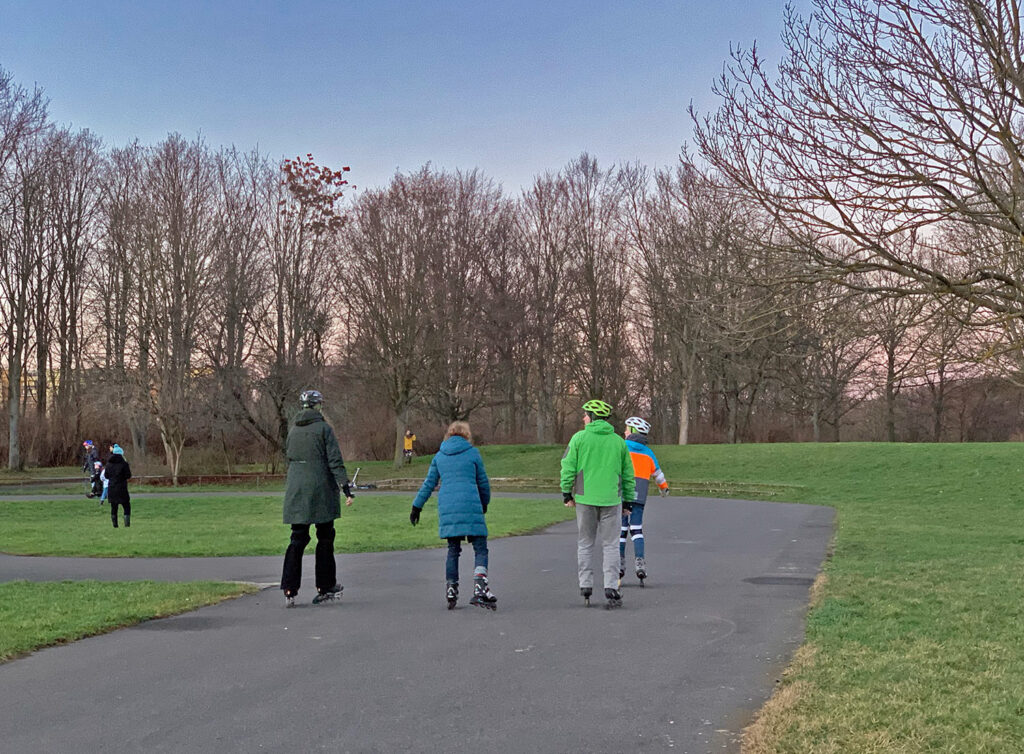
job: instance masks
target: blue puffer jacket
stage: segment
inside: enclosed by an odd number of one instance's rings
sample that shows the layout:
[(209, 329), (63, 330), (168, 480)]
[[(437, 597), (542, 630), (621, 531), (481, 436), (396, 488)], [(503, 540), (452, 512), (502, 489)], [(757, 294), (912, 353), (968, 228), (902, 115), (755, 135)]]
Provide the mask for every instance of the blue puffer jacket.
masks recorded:
[(421, 510), (440, 480), (441, 486), (438, 494), (439, 534), (441, 538), (468, 536), (488, 536), (482, 507), (489, 503), (490, 497), (489, 481), (479, 451), (461, 436), (453, 436), (444, 441), (432, 461), (427, 476), (412, 504)]

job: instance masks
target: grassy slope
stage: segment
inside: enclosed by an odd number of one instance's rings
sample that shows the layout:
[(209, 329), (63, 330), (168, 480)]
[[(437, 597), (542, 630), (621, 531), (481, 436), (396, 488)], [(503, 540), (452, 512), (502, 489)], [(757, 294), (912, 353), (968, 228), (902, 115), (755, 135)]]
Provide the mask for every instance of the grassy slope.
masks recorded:
[[(788, 501), (828, 504), (838, 509), (838, 528), (823, 598), (809, 614), (806, 645), (783, 683), (786, 703), (769, 705), (758, 732), (766, 737), (747, 751), (782, 752), (1024, 752), (1024, 644), (1021, 640), (1024, 612), (1024, 447), (1019, 444), (922, 445), (886, 444), (658, 447), (657, 452), (670, 481), (784, 484)], [(536, 451), (495, 448), (484, 453), (491, 473), (518, 458), (531, 461), (530, 475), (557, 462), (558, 449), (550, 449), (544, 462)]]
[(209, 582), (174, 584), (147, 582), (104, 583), (95, 581), (44, 583), (15, 582), (0, 583), (0, 661), (6, 661), (20, 654), (46, 646), (63, 643), (106, 632), (156, 617), (164, 617), (193, 609), (256, 590), (250, 586)]
[[(784, 682), (784, 704), (769, 705), (758, 732), (766, 737), (747, 750), (779, 752), (1024, 752), (1024, 642), (1020, 642), (1024, 577), (1024, 448), (1018, 444), (940, 445), (843, 444), (829, 445), (700, 446), (655, 448), (670, 480), (787, 484), (787, 500), (834, 505), (839, 513), (834, 555), (826, 567), (828, 579), (823, 600), (809, 613), (806, 648)], [(515, 457), (516, 452), (495, 448), (490, 470)], [(549, 451), (553, 464), (558, 449)]]

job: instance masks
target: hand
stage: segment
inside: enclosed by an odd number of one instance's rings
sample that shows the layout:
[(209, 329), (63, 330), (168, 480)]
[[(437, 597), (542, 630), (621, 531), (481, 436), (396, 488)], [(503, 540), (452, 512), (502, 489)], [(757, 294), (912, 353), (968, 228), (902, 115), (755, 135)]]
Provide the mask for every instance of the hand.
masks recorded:
[(483, 503), (482, 501), (482, 511), (485, 515), (486, 514), (488, 509), (488, 503)]
[(669, 489), (668, 487), (660, 489), (660, 496), (662, 497), (666, 497), (670, 494)]
[(566, 507), (575, 507), (575, 501), (573, 496), (571, 492), (563, 493), (563, 502)]
[(346, 507), (348, 507), (352, 505), (354, 500), (354, 496), (350, 495), (346, 497), (346, 504), (345, 502)]
[(632, 512), (633, 502), (631, 501), (622, 501), (622, 511), (624, 515), (630, 514)]
[(421, 509), (416, 507), (417, 506), (412, 506), (409, 518), (412, 525), (415, 526), (419, 523), (420, 517)]
[(345, 483), (342, 487), (342, 492), (346, 498), (351, 499), (354, 497), (352, 493), (351, 488), (349, 483)]

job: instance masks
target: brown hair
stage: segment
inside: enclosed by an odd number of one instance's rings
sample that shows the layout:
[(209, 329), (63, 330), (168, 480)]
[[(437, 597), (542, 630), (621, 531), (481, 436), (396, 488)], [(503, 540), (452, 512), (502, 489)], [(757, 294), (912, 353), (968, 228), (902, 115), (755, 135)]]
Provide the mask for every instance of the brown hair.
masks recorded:
[(445, 440), (453, 436), (461, 436), (472, 444), (472, 435), (470, 427), (468, 423), (463, 421), (457, 421), (450, 424), (445, 435)]

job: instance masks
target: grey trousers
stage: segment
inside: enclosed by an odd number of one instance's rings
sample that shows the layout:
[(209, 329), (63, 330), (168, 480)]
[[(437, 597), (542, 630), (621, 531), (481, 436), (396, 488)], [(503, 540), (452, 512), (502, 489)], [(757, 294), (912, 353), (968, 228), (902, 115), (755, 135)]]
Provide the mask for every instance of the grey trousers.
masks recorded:
[(599, 542), (603, 563), (604, 588), (618, 589), (619, 556), (618, 545), (621, 516), (621, 507), (617, 505), (609, 506), (596, 506), (576, 503), (576, 515), (578, 527), (578, 564), (579, 586), (583, 588), (593, 588), (594, 576), (592, 562), (595, 552), (595, 544)]

